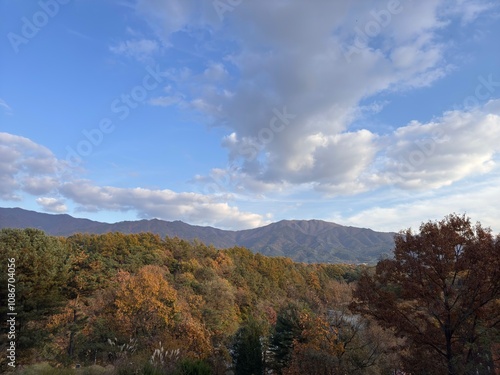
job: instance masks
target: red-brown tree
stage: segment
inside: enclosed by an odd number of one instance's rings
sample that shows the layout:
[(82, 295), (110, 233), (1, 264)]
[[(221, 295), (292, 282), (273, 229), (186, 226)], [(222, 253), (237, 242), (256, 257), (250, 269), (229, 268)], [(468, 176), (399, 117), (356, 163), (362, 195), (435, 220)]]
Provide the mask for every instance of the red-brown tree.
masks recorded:
[(440, 221), (423, 223), (418, 234), (409, 229), (401, 232), (395, 239), (394, 259), (380, 260), (373, 275), (366, 273), (360, 280), (354, 296), (357, 300), (350, 305), (353, 310), (375, 317), (381, 324), (394, 330), (399, 335), (406, 338), (407, 370), (413, 374), (494, 374), (494, 362), (491, 349), (499, 342), (500, 312), (500, 236), (494, 237), (489, 229), (483, 228), (480, 224), (472, 225), (469, 218), (453, 214)]

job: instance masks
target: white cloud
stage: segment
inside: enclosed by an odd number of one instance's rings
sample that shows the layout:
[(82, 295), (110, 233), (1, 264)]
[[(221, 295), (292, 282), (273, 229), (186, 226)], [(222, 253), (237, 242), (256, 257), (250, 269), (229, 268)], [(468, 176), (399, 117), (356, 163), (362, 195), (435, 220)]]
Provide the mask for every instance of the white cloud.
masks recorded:
[[(387, 1), (354, 4), (348, 1), (321, 1), (313, 6), (309, 3), (288, 1), (272, 2), (256, 1), (242, 3), (229, 13), (222, 24), (212, 24), (212, 38), (223, 44), (227, 39), (238, 44), (237, 48), (201, 71), (190, 71), (189, 79), (182, 78), (186, 74), (181, 70), (171, 70), (172, 79), (177, 77), (178, 90), (185, 94), (191, 108), (203, 113), (220, 125), (229, 128), (234, 135), (224, 140), (223, 145), (228, 148), (230, 160), (240, 163), (240, 171), (245, 177), (269, 184), (312, 184), (321, 190), (353, 193), (367, 188), (360, 179), (368, 170), (376, 151), (375, 135), (368, 131), (350, 131), (349, 127), (360, 113), (359, 107), (361, 100), (384, 91), (414, 88), (428, 85), (448, 73), (449, 67), (444, 58), (445, 45), (435, 41), (435, 34), (448, 23), (439, 16), (444, 1), (433, 0), (426, 2), (401, 1), (401, 8), (380, 30), (379, 34), (367, 40), (366, 47), (346, 58), (345, 52), (351, 47), (359, 27), (363, 28), (374, 19), (374, 13), (386, 11)], [(175, 11), (171, 12), (170, 6), (157, 2), (140, 1), (141, 6), (148, 4), (163, 20), (168, 19), (165, 33), (183, 30), (189, 33), (189, 25), (196, 27), (207, 23), (205, 15), (194, 12), (190, 4), (180, 5), (174, 1)], [(285, 107), (295, 115), (283, 131), (269, 131), (275, 110)], [(176, 100), (170, 96), (153, 99), (151, 103), (169, 105)], [(228, 65), (237, 70), (237, 74), (228, 75)], [(181, 14), (179, 21), (174, 19), (173, 14)], [(290, 20), (295, 20), (293, 27), (289, 27)]]
[[(152, 10), (165, 22), (164, 33), (185, 32), (208, 25), (212, 40), (227, 48), (226, 42), (235, 43), (238, 47), (224, 54), (219, 61), (211, 60), (209, 66), (203, 70), (170, 69), (170, 76), (190, 105), (183, 107), (200, 111), (217, 124), (230, 129), (230, 134), (222, 140), (232, 166), (229, 174), (234, 182), (232, 192), (243, 185), (248, 189), (278, 190), (286, 186), (309, 186), (328, 194), (354, 194), (392, 183), (404, 189), (437, 188), (451, 184), (474, 173), (485, 173), (493, 168), (497, 133), (489, 128), (496, 125), (496, 116), (489, 117), (487, 112), (444, 114), (438, 123), (407, 125), (392, 135), (382, 137), (368, 130), (350, 130), (351, 124), (363, 114), (362, 101), (383, 92), (394, 92), (429, 86), (452, 71), (455, 67), (445, 59), (450, 45), (442, 41), (441, 34), (452, 24), (463, 18), (472, 21), (491, 7), (491, 1), (449, 2), (444, 0), (414, 1), (400, 1), (397, 9), (390, 9), (388, 1), (367, 2), (325, 1), (312, 5), (306, 2), (281, 1), (277, 2), (258, 1), (242, 2), (226, 13), (223, 23), (210, 22), (207, 10), (195, 12), (190, 1), (181, 5), (176, 1), (168, 5), (153, 1), (139, 1), (142, 8)], [(437, 128), (452, 137), (449, 143), (441, 143), (417, 167), (405, 173), (403, 157), (413, 155), (418, 142), (425, 142)], [(284, 107), (295, 116), (285, 124), (275, 121), (274, 126), (285, 125), (283, 130), (276, 130), (271, 125), (276, 111)], [(170, 105), (176, 101), (174, 96), (160, 97), (150, 101), (158, 105)], [(467, 139), (488, 134), (485, 148), (477, 148), (477, 143)], [(196, 179), (201, 182), (211, 181), (211, 176)], [(237, 73), (228, 74), (228, 66)], [(357, 44), (361, 32), (362, 45)], [(460, 149), (454, 148), (448, 145), (460, 145)], [(171, 14), (181, 14), (178, 19)]]
[[(55, 157), (50, 150), (26, 138), (7, 133), (0, 133), (0, 199), (22, 201), (21, 194), (26, 193), (36, 197), (36, 202), (46, 211), (59, 213), (68, 211), (63, 198), (69, 199), (78, 205), (81, 211), (96, 212), (105, 210), (114, 211), (134, 211), (141, 217), (151, 218), (155, 217), (167, 220), (183, 220), (192, 224), (217, 226), (222, 228), (235, 229), (254, 227), (267, 223), (263, 216), (249, 212), (244, 212), (229, 204), (230, 195), (201, 194), (186, 192), (176, 192), (169, 190), (155, 190), (140, 188), (130, 189), (96, 185), (90, 181), (76, 179), (68, 172), (66, 164)], [(45, 197), (48, 193), (52, 197)]]
[(131, 40), (123, 41), (114, 46), (110, 46), (110, 51), (116, 54), (123, 55), (134, 58), (138, 60), (143, 62), (148, 61), (155, 53), (159, 51), (159, 47), (157, 42), (153, 40), (145, 39), (140, 39), (136, 40)]
[(23, 176), (20, 180), (23, 190), (28, 193), (34, 195), (40, 195), (49, 193), (56, 190), (59, 185), (59, 182), (56, 176), (50, 176), (46, 175), (44, 176)]
[[(313, 6), (307, 1), (243, 1), (220, 19), (211, 1), (199, 3), (192, 0), (137, 0), (135, 8), (150, 24), (158, 40), (148, 39), (130, 29), (129, 39), (110, 47), (111, 52), (143, 61), (157, 55), (167, 47), (181, 51), (186, 67), (171, 67), (165, 73), (171, 84), (166, 95), (150, 99), (150, 105), (169, 107), (174, 105), (198, 112), (229, 131), (221, 144), (227, 150), (230, 167), (212, 169), (210, 176), (197, 176), (194, 180), (202, 183), (222, 181), (221, 190), (245, 196), (245, 189), (257, 193), (316, 190), (327, 195), (354, 194), (390, 187), (413, 192), (422, 189), (449, 191), (466, 178), (489, 176), (495, 171), (500, 141), (500, 101), (493, 101), (484, 107), (451, 111), (429, 121), (411, 122), (387, 134), (377, 134), (376, 128), (360, 129), (352, 125), (364, 114), (367, 101), (378, 100), (375, 95), (388, 92), (394, 93), (428, 86), (449, 73), (453, 67), (447, 59), (450, 46), (440, 37), (458, 22), (471, 23), (492, 6), (491, 1), (402, 0), (398, 11), (383, 19), (388, 13), (388, 1), (364, 2), (318, 0)], [(248, 213), (228, 204), (229, 199), (213, 194), (178, 193), (170, 190), (133, 189), (99, 186), (92, 182), (58, 178), (62, 164), (47, 150), (24, 138), (0, 134), (0, 198), (19, 199), (19, 192), (42, 195), (40, 204), (50, 206), (47, 196), (56, 196), (57, 192), (78, 204), (82, 210), (136, 211), (143, 217), (158, 217), (228, 227), (250, 227), (264, 223), (263, 215)], [(365, 209), (367, 216), (387, 213), (387, 220), (400, 221), (406, 209), (430, 215), (429, 207), (439, 203), (430, 199), (423, 205), (410, 199), (391, 208)], [(188, 34), (178, 46), (172, 37), (175, 33)], [(375, 35), (369, 35), (369, 27), (378, 21)], [(352, 223), (361, 222), (361, 216), (351, 216)], [(443, 210), (457, 205), (450, 199)], [(9, 109), (8, 105), (0, 99), (0, 108)], [(364, 33), (361, 44), (359, 32)]]
[(12, 108), (8, 105), (6, 101), (1, 98), (0, 99), (0, 108), (3, 109), (6, 114), (12, 114)]
[(228, 77), (228, 73), (224, 65), (220, 63), (213, 63), (212, 61), (203, 73), (204, 77), (209, 81), (221, 81)]
[(153, 98), (148, 101), (149, 105), (157, 106), (168, 107), (173, 105), (182, 104), (184, 101), (182, 97), (174, 95), (169, 95), (171, 96), (162, 96)]
[(269, 182), (286, 181), (296, 184), (313, 183), (320, 189), (325, 191), (331, 190), (343, 190), (339, 188), (347, 183), (351, 186), (344, 193), (356, 193), (352, 189), (352, 185), (356, 183), (373, 160), (376, 150), (374, 142), (375, 135), (366, 130), (361, 130), (356, 132), (345, 132), (333, 135), (326, 135), (322, 133), (313, 134), (303, 138), (294, 151), (274, 157), (270, 166), (262, 172), (262, 179)]
[(384, 153), (380, 157), (380, 162), (385, 164), (380, 171), (387, 181), (406, 189), (417, 189), (421, 190), (439, 188), (453, 183), (472, 175), (484, 174), (492, 170), (495, 165), (495, 160), (500, 150), (500, 111), (490, 112), (500, 100), (489, 102), (483, 109), (474, 109), (470, 111), (452, 111), (445, 113), (442, 117), (425, 124), (414, 122), (398, 129), (384, 140)]
[(92, 212), (102, 210), (125, 211), (133, 210), (138, 212), (139, 216), (149, 218), (158, 218), (166, 220), (183, 220), (187, 222), (233, 229), (254, 227), (266, 223), (261, 215), (241, 211), (236, 207), (231, 206), (221, 198), (213, 195), (205, 195), (194, 193), (177, 193), (170, 190), (155, 190), (140, 188), (131, 189), (93, 186), (90, 181), (77, 181), (63, 184), (60, 188), (61, 194), (80, 205), (80, 210)]
[(481, 15), (488, 11), (493, 10), (497, 5), (494, 1), (486, 0), (457, 0), (455, 3), (456, 8), (451, 10), (451, 12), (458, 13), (462, 20), (462, 25), (468, 24), (474, 21)]
[(57, 185), (54, 181), (54, 177), (58, 175), (62, 167), (62, 163), (54, 156), (50, 150), (24, 137), (18, 136), (0, 131), (0, 199), (9, 200), (19, 200), (19, 193), (23, 191), (26, 192), (48, 193)]
[(65, 213), (67, 210), (67, 206), (65, 205), (63, 200), (55, 198), (45, 197), (41, 197), (36, 199), (36, 201), (45, 211), (55, 213)]
[(159, 0), (137, 0), (135, 6), (138, 13), (146, 18), (160, 40), (163, 47), (173, 47), (170, 38), (173, 33), (189, 28), (194, 28), (206, 25), (212, 25), (219, 22), (213, 6), (212, 1), (178, 0), (171, 0), (167, 1)]
[[(446, 112), (432, 121), (425, 123), (414, 121), (383, 136), (378, 136), (366, 130), (329, 136), (319, 133), (302, 139), (300, 145), (288, 159), (277, 160), (277, 155), (270, 155), (278, 169), (272, 170), (257, 158), (241, 166), (232, 163), (228, 168), (214, 168), (208, 176), (198, 176), (193, 180), (209, 192), (234, 192), (242, 202), (246, 198), (259, 197), (264, 203), (268, 194), (274, 195), (278, 194), (291, 196), (299, 191), (311, 194), (313, 189), (319, 192), (326, 198), (341, 195), (355, 195), (365, 192), (376, 195), (380, 189), (392, 188), (404, 196), (408, 205), (413, 207), (418, 199), (412, 195), (426, 191), (437, 191), (445, 196), (456, 185), (473, 178), (489, 181), (498, 163), (500, 151), (500, 99), (490, 101), (481, 107)], [(240, 141), (235, 132), (224, 139), (223, 144), (234, 158), (250, 149), (254, 145), (246, 139)], [(442, 207), (438, 212), (454, 211), (451, 203)], [(375, 204), (365, 198), (359, 200), (369, 206)], [(453, 201), (455, 207), (461, 207), (460, 200)], [(484, 197), (483, 208), (491, 203)], [(415, 216), (425, 220), (424, 213)]]
[(369, 228), (381, 231), (398, 231), (410, 228), (417, 230), (422, 222), (426, 222), (430, 220), (438, 220), (451, 213), (466, 214), (474, 221), (480, 221), (483, 226), (491, 227), (494, 233), (500, 233), (500, 219), (498, 215), (500, 208), (500, 202), (498, 198), (498, 186), (500, 186), (500, 178), (497, 171), (496, 176), (487, 181), (479, 182), (473, 186), (462, 184), (453, 189), (449, 188), (429, 196), (414, 196), (412, 200), (405, 197), (398, 203), (392, 204), (388, 207), (376, 205), (362, 210), (353, 215), (347, 215), (340, 213), (332, 217), (333, 221), (341, 222), (342, 224)]

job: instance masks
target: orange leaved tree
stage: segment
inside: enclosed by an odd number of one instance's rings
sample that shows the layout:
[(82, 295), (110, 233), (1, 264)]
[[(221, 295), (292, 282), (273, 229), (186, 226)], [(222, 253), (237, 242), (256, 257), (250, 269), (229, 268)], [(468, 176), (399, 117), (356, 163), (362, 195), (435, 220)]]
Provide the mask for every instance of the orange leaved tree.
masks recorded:
[(165, 278), (165, 271), (157, 266), (149, 265), (141, 268), (136, 275), (132, 275), (124, 271), (120, 271), (117, 276), (119, 284), (117, 288), (114, 303), (116, 307), (116, 318), (124, 330), (129, 333), (131, 337), (144, 336), (147, 338), (151, 338), (172, 327), (174, 318), (177, 311), (177, 293)]

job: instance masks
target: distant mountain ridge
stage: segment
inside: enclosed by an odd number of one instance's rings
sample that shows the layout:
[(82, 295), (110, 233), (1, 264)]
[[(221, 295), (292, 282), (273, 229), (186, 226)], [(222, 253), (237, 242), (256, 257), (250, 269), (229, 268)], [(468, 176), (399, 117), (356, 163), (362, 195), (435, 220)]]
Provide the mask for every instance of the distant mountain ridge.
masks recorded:
[(319, 262), (332, 263), (371, 263), (377, 261), (381, 256), (390, 255), (394, 246), (394, 233), (386, 232), (377, 232), (370, 229), (344, 226), (334, 223), (318, 220), (284, 220), (258, 228), (236, 231), (224, 230), (206, 226), (195, 226), (179, 221), (148, 220), (126, 221), (110, 224), (85, 219), (75, 218), (66, 214), (48, 214), (16, 208), (0, 208), (0, 228), (38, 228), (51, 235), (60, 236), (69, 236), (78, 232), (97, 234), (112, 232), (132, 233), (151, 232), (162, 236), (177, 237), (188, 240), (196, 239), (206, 244), (211, 244), (218, 248), (226, 248), (236, 246), (242, 246), (264, 255), (289, 257), (295, 261), (313, 263)]

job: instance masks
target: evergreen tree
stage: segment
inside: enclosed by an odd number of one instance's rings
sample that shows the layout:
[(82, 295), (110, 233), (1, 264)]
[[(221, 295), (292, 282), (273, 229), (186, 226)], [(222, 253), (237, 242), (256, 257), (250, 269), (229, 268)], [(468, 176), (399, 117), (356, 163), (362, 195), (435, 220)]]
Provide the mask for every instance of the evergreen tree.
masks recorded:
[[(0, 234), (0, 258), (4, 260), (11, 259), (15, 265), (15, 272), (11, 275), (14, 282), (8, 284), (15, 286), (15, 305), (17, 334), (16, 341), (21, 361), (24, 356), (24, 350), (34, 347), (40, 348), (48, 333), (45, 326), (46, 319), (57, 312), (59, 307), (64, 303), (64, 289), (66, 285), (69, 266), (69, 258), (64, 244), (60, 238), (46, 236), (44, 232), (36, 229), (1, 229)], [(7, 295), (5, 288), (1, 288), (0, 299), (2, 309), (1, 313), (5, 317), (4, 310), (7, 306)], [(7, 285), (7, 273), (3, 271), (0, 275), (1, 285)]]
[(235, 341), (233, 345), (233, 356), (235, 375), (260, 375), (264, 372), (263, 350), (262, 341), (263, 331), (256, 319), (250, 318), (238, 331), (235, 336)]
[(271, 345), (270, 349), (272, 356), (271, 360), (273, 369), (275, 370), (277, 374), (282, 374), (283, 369), (287, 367), (291, 359), (293, 351), (294, 341), (300, 339), (302, 330), (300, 324), (300, 313), (298, 307), (294, 305), (289, 305), (289, 306), (281, 310), (278, 314), (274, 332), (271, 338)]

